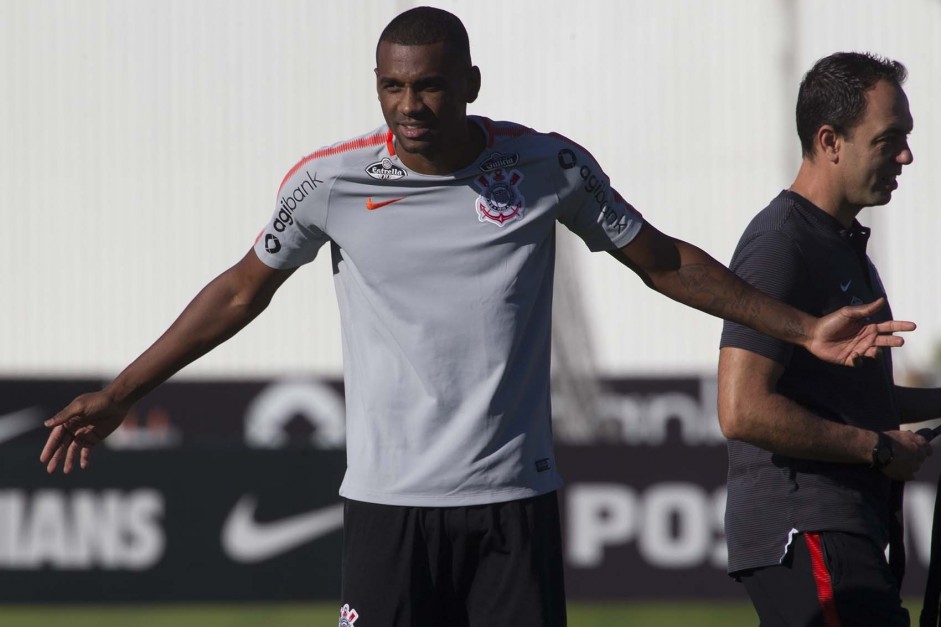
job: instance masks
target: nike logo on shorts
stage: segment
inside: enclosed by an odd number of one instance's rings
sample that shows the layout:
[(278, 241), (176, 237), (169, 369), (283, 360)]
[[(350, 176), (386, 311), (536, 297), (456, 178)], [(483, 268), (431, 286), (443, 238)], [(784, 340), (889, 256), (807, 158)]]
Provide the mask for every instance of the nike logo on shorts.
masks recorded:
[(406, 197), (401, 197), (383, 201), (374, 202), (370, 196), (366, 201), (366, 208), (369, 210), (375, 210), (402, 200)]

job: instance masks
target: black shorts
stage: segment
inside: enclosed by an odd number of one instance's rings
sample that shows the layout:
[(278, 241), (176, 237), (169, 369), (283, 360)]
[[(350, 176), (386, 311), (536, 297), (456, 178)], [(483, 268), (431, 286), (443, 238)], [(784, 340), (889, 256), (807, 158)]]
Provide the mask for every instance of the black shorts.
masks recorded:
[(808, 532), (795, 535), (783, 564), (746, 571), (739, 575), (759, 615), (761, 627), (907, 627), (910, 623), (908, 612), (902, 606), (899, 591), (882, 549), (870, 538), (856, 534), (827, 531), (814, 533)]
[(344, 618), (351, 627), (561, 627), (566, 624), (561, 535), (557, 498), (555, 492), (537, 497), (488, 505), (437, 508), (391, 506), (346, 500), (341, 595), (341, 626)]

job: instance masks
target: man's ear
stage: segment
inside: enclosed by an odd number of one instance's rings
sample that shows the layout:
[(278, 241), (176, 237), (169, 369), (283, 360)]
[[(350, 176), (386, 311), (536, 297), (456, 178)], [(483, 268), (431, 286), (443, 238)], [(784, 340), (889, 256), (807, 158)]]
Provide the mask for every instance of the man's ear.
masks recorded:
[(843, 137), (836, 130), (833, 126), (825, 124), (818, 129), (815, 137), (817, 151), (827, 160), (834, 163), (838, 162), (843, 142)]
[(473, 66), (468, 70), (467, 83), (466, 103), (472, 103), (477, 99), (481, 85), (481, 76), (479, 68), (477, 66)]

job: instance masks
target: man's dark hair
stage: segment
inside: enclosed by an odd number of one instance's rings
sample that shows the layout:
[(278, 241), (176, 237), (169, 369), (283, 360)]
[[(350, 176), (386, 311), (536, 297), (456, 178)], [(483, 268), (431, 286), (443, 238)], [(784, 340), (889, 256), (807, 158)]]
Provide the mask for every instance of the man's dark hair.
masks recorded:
[(458, 59), (470, 65), (471, 61), (468, 34), (461, 20), (456, 16), (441, 9), (429, 7), (416, 7), (398, 15), (387, 25), (380, 35), (379, 42), (387, 42), (406, 46), (431, 44), (445, 42)]
[(866, 102), (865, 94), (882, 79), (901, 87), (907, 76), (907, 69), (899, 62), (868, 53), (841, 52), (819, 59), (803, 78), (799, 91), (796, 110), (797, 129), (804, 157), (813, 157), (815, 135), (822, 125), (830, 125), (840, 134), (846, 137), (864, 114)]

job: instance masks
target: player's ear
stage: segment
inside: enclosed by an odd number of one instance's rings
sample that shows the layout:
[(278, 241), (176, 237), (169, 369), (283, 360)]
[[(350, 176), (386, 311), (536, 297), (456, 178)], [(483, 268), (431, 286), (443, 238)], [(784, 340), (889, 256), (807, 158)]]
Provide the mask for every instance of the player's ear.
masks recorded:
[(817, 145), (817, 149), (826, 160), (836, 163), (839, 159), (839, 153), (843, 142), (843, 138), (832, 125), (826, 124), (818, 128), (815, 138)]
[(476, 66), (472, 66), (468, 71), (466, 81), (466, 95), (465, 99), (467, 103), (472, 103), (477, 99), (481, 85), (481, 76), (479, 68)]

